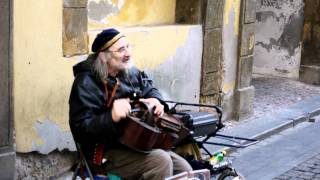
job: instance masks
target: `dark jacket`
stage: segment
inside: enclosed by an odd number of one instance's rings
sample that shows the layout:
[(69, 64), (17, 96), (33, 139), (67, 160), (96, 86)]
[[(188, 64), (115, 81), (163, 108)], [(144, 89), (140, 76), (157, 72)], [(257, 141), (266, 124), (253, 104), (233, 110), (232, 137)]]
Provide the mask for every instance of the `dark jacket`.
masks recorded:
[[(92, 155), (94, 147), (97, 143), (104, 144), (106, 150), (107, 149), (120, 146), (119, 141), (119, 124), (112, 121), (111, 108), (107, 108), (106, 103), (108, 99), (106, 96), (105, 87), (101, 80), (98, 77), (92, 70), (92, 64), (95, 59), (89, 57), (88, 60), (82, 62), (74, 66), (73, 69), (75, 79), (72, 86), (69, 102), (70, 107), (69, 116), (69, 122), (72, 133), (76, 142), (80, 143), (85, 154), (90, 157)], [(135, 92), (143, 98), (157, 98), (167, 109), (167, 105), (163, 101), (159, 92), (152, 84), (152, 82), (144, 73), (133, 67), (129, 71), (128, 73), (121, 73), (117, 75), (120, 83), (114, 96), (114, 99), (130, 97)], [(108, 77), (107, 89), (108, 89), (110, 95), (113, 88), (116, 83), (116, 79), (113, 77)]]

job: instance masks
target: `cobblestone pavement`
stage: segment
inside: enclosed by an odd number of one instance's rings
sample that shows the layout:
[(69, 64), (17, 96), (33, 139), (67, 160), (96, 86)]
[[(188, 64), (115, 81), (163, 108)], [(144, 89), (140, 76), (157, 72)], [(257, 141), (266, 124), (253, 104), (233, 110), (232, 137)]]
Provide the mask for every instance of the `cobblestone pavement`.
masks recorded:
[(320, 95), (320, 86), (317, 86), (304, 83), (297, 80), (286, 78), (276, 77), (272, 77), (257, 75), (253, 75), (252, 84), (255, 88), (255, 94), (253, 106), (253, 114), (247, 119), (237, 122), (232, 120), (225, 122), (226, 128), (227, 129), (257, 118), (261, 117), (266, 114), (273, 112), (275, 112), (294, 104), (308, 97), (316, 95)]
[[(256, 89), (255, 93), (254, 106), (254, 115), (249, 119), (257, 118), (269, 112), (276, 111), (280, 109), (291, 105), (299, 101), (311, 96), (320, 94), (320, 86), (309, 85), (299, 81), (285, 78), (267, 77), (259, 76), (253, 77), (253, 84)], [(291, 180), (293, 179), (298, 180), (302, 179), (313, 180), (320, 179), (320, 152), (319, 154), (309, 159), (274, 179), (275, 180)]]
[(263, 116), (264, 114), (284, 108), (296, 103), (299, 101), (311, 96), (320, 95), (320, 86), (310, 85), (311, 84), (306, 84), (297, 80), (290, 79), (286, 78), (272, 77), (267, 77), (255, 75), (253, 78), (252, 83), (255, 88), (255, 94), (253, 107), (254, 111), (253, 116), (249, 119), (253, 118), (257, 118)]
[(294, 180), (320, 180), (320, 152), (319, 154), (298, 165), (292, 169), (273, 179), (276, 180)]

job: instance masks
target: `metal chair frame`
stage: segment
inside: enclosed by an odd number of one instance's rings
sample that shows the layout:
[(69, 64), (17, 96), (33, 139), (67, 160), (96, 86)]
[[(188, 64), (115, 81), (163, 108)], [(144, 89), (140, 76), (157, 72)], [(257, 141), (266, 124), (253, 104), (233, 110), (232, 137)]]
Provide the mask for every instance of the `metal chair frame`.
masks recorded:
[(75, 142), (76, 148), (77, 148), (78, 156), (78, 160), (76, 168), (74, 171), (73, 175), (72, 180), (74, 180), (78, 177), (79, 172), (81, 177), (81, 172), (80, 173), (81, 170), (84, 166), (85, 167), (88, 173), (90, 180), (94, 180), (92, 171), (91, 170), (89, 165), (81, 148), (81, 145), (79, 143)]
[[(244, 148), (254, 144), (258, 142), (258, 140), (256, 139), (246, 138), (242, 137), (225, 135), (216, 133), (219, 131), (224, 127), (225, 127), (223, 123), (222, 122), (222, 116), (223, 112), (221, 107), (217, 105), (197, 104), (181, 102), (171, 101), (166, 101), (164, 102), (174, 104), (172, 108), (168, 111), (173, 114), (178, 112), (176, 109), (178, 105), (184, 106), (203, 107), (210, 108), (214, 109), (217, 113), (218, 115), (218, 119), (216, 128), (211, 132), (207, 132), (207, 134), (200, 140), (199, 141), (197, 137), (193, 137), (193, 141), (211, 157), (214, 155), (204, 146), (205, 144), (223, 146), (227, 147), (240, 148)], [(231, 141), (238, 140), (243, 140), (247, 142), (245, 143), (229, 144), (210, 141), (212, 137), (221, 137)]]

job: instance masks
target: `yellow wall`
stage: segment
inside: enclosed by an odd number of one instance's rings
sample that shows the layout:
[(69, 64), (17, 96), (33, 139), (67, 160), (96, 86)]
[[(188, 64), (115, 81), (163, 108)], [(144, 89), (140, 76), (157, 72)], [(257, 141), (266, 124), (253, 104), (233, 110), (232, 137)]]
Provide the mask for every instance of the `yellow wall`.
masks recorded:
[[(104, 17), (97, 20), (93, 20), (93, 18), (90, 18), (90, 11), (89, 14), (89, 29), (95, 28), (99, 28), (109, 26), (123, 26), (150, 25), (169, 24), (173, 24), (175, 21), (175, 8), (176, 0), (114, 0), (110, 1), (104, 0), (89, 0), (88, 4), (90, 8), (90, 3), (96, 4), (100, 4), (100, 8), (102, 2), (109, 4), (109, 8), (115, 9), (113, 12), (106, 13)], [(103, 9), (100, 9), (99, 15), (104, 14), (102, 13), (107, 11)], [(98, 11), (98, 9), (89, 9), (92, 11)]]
[[(143, 69), (147, 68), (149, 69), (153, 69), (160, 65), (170, 58), (176, 54), (176, 49), (184, 45), (187, 41), (190, 30), (193, 26), (164, 26), (148, 27), (126, 28), (118, 28), (119, 31), (123, 32), (126, 36), (133, 50), (132, 58), (136, 66)], [(90, 38), (90, 44), (92, 43), (96, 35), (99, 31), (95, 31), (90, 33), (89, 40)]]
[(68, 99), (72, 77), (71, 67), (76, 62), (65, 60), (62, 56), (62, 1), (54, 0), (56, 1), (20, 0), (14, 0), (14, 6), (13, 53), (13, 64), (14, 68), (13, 77), (14, 115), (14, 125), (16, 136), (17, 152), (27, 152), (31, 150), (32, 140), (41, 143), (41, 139), (38, 139), (34, 127), (35, 123), (40, 123), (45, 119), (49, 119), (53, 121), (63, 130), (69, 130), (67, 113), (68, 111)]

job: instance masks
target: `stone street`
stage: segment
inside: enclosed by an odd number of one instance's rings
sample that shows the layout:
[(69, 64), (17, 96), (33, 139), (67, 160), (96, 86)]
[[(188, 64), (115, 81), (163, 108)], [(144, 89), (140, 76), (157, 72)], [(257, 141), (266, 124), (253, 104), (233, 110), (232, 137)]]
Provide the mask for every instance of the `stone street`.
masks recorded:
[(278, 180), (281, 179), (320, 179), (320, 141), (318, 140), (320, 133), (320, 116), (315, 117), (315, 122), (311, 122), (307, 121), (292, 127), (258, 143), (258, 144), (240, 150), (230, 155), (234, 156), (234, 167), (248, 180), (269, 180), (274, 178)]
[(275, 178), (273, 179), (275, 180), (279, 180), (304, 179), (311, 180), (320, 179), (320, 153), (315, 156), (302, 163), (301, 163), (292, 169), (286, 172)]

